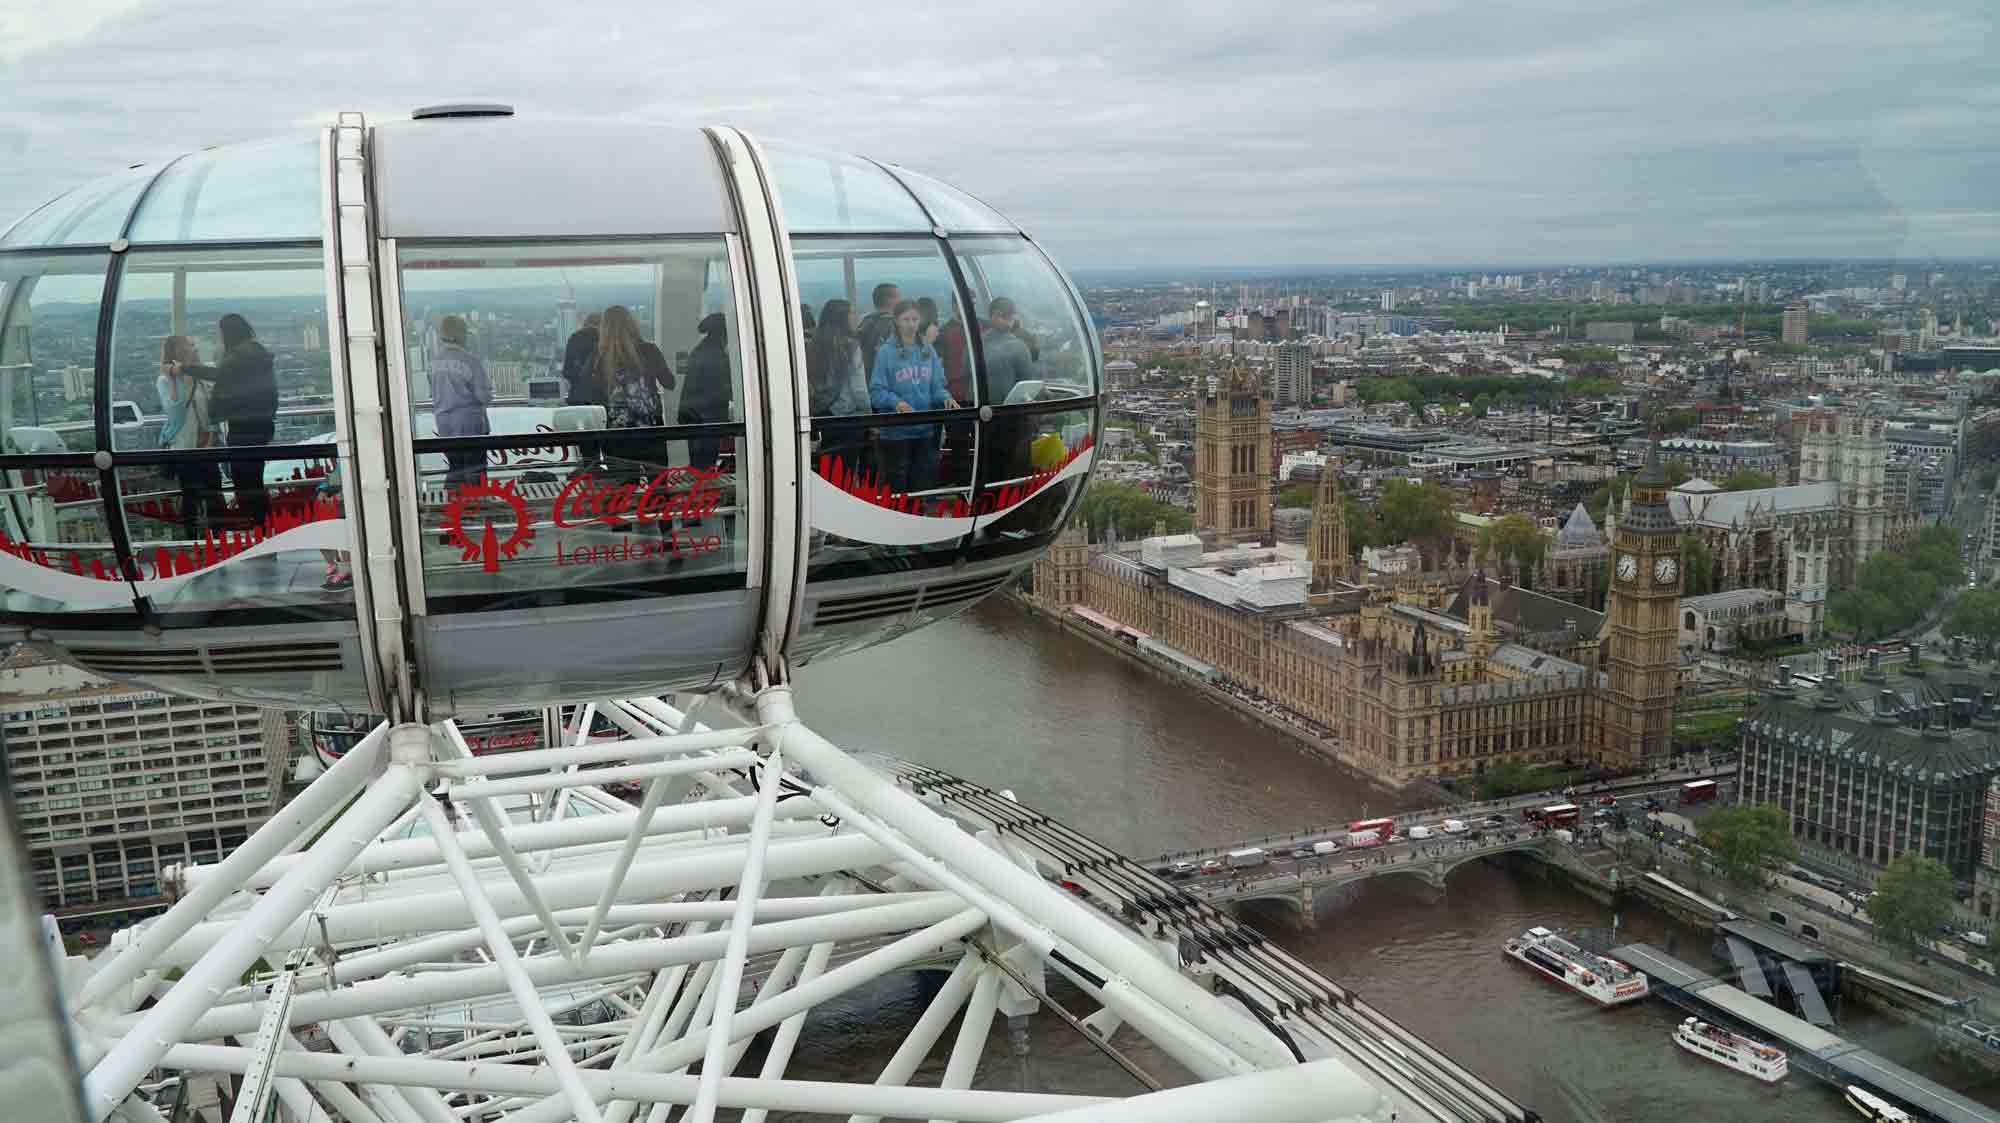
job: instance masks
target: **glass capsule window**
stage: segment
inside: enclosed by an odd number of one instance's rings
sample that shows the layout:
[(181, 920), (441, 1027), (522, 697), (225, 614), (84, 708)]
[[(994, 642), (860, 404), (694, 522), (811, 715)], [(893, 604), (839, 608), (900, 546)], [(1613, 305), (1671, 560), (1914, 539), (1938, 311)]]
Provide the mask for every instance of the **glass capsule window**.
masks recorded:
[(748, 570), (744, 480), (743, 365), (728, 244), (716, 236), (668, 241), (400, 247), (404, 372), (411, 409), (425, 588), (433, 611), (497, 609), (743, 587)]
[(783, 141), (764, 141), (761, 145), (767, 167), (775, 183), (787, 228), (794, 234), (819, 233), (929, 233), (934, 225), (909, 192), (878, 165), (852, 156)]
[(985, 394), (997, 404), (1015, 404), (1090, 396), (1095, 391), (1096, 353), (1065, 282), (1038, 249), (1022, 237), (957, 238), (952, 244), (979, 315), (978, 323), (985, 362)]
[(139, 166), (103, 176), (56, 198), (22, 219), (0, 238), (0, 250), (72, 245), (105, 245), (120, 237), (133, 205), (159, 169), (154, 166)]
[(188, 155), (169, 166), (147, 193), (128, 236), (133, 243), (172, 243), (234, 241), (318, 240), (322, 235), (323, 191), (320, 156), (320, 133), (312, 132), (206, 150)]
[(16, 455), (88, 452), (95, 449), (95, 344), (108, 259), (102, 254), (9, 255), (0, 255), (0, 453)]
[(967, 193), (933, 178), (900, 166), (892, 166), (891, 170), (897, 179), (917, 197), (936, 225), (950, 233), (993, 232), (1015, 233), (1017, 228), (1011, 221)]

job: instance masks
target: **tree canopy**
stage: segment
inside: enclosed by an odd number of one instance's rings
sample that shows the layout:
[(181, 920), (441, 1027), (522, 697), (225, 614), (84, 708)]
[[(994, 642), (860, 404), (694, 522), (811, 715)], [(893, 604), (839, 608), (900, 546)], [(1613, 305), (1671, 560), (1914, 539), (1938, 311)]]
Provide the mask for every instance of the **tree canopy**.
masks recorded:
[(1680, 539), (1684, 579), (1683, 596), (1699, 596), (1715, 592), (1714, 567), (1713, 554), (1705, 542), (1697, 535), (1685, 534)]
[(1731, 492), (1769, 488), (1778, 486), (1774, 477), (1769, 474), (1746, 468), (1738, 468), (1716, 483), (1724, 492)]
[(1867, 906), (1869, 918), (1885, 934), (1905, 942), (1935, 933), (1938, 927), (1950, 918), (1956, 883), (1947, 865), (1913, 850), (1906, 850), (1895, 858), (1877, 879), (1875, 892)]
[(1092, 539), (1103, 540), (1113, 526), (1121, 539), (1130, 539), (1150, 535), (1157, 524), (1164, 523), (1170, 533), (1185, 532), (1193, 527), (1193, 516), (1177, 507), (1152, 499), (1140, 485), (1099, 480), (1089, 485), (1079, 507), (1078, 520), (1087, 526)]
[(1454, 496), (1448, 488), (1428, 481), (1413, 483), (1405, 479), (1391, 479), (1384, 487), (1374, 511), (1379, 543), (1416, 543), (1434, 558), (1455, 532)]
[(1312, 508), (1315, 498), (1315, 487), (1308, 483), (1290, 483), (1281, 488), (1278, 494), (1275, 506), (1281, 508)]
[(1481, 528), (1474, 550), (1475, 563), (1499, 565), (1511, 559), (1519, 573), (1525, 574), (1531, 571), (1540, 563), (1550, 544), (1550, 537), (1531, 519), (1521, 513), (1508, 513)]
[(1762, 885), (1767, 868), (1795, 859), (1797, 852), (1788, 814), (1774, 803), (1734, 805), (1713, 810), (1700, 821), (1700, 839), (1713, 853), (1724, 875), (1743, 885)]
[(1953, 633), (1969, 636), (1988, 648), (2000, 642), (2000, 590), (1987, 588), (1965, 590), (1954, 601), (1950, 622)]
[(1961, 582), (1963, 573), (1951, 526), (1933, 526), (1920, 533), (1903, 551), (1880, 551), (1859, 569), (1852, 587), (1829, 595), (1827, 605), (1828, 621), (1836, 630), (1870, 640), (1916, 624), (1933, 608), (1941, 592)]

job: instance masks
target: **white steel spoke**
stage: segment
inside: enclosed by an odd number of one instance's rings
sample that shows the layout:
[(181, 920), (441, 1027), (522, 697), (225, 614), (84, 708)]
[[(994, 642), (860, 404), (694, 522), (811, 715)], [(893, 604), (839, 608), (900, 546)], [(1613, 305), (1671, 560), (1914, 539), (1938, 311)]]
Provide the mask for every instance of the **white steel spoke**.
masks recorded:
[(509, 989), (532, 1028), (547, 1061), (581, 1123), (600, 1123), (601, 1117), (581, 1082), (567, 1049), (536, 993), (535, 984), (523, 969), (511, 938), (506, 934), (475, 872), (457, 845), (452, 827), (442, 810), (429, 802), (424, 805), (424, 815), (482, 932)]
[(783, 780), (781, 750), (774, 746), (764, 764), (756, 811), (752, 820), (747, 858), (738, 884), (737, 906), (720, 972), (719, 993), (705, 1051), (701, 1087), (694, 1104), (685, 1117), (687, 1123), (713, 1123), (723, 1059), (732, 1040), (731, 1029), (747, 951), (747, 941), (755, 909), (764, 889), (765, 850), (769, 842), (772, 816)]

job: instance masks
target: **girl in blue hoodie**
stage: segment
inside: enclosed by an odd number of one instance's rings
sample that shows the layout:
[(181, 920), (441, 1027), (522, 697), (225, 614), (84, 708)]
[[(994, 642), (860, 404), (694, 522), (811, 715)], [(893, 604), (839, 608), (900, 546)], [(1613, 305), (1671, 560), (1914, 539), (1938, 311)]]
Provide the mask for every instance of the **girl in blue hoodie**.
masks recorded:
[[(922, 316), (917, 303), (905, 299), (894, 306), (894, 334), (880, 346), (873, 360), (869, 383), (871, 402), (877, 413), (906, 413), (959, 408), (947, 389), (942, 361), (934, 348), (922, 339)], [(938, 425), (932, 424), (886, 426), (879, 431), (883, 476), (893, 490), (905, 493), (922, 492), (934, 486), (939, 457)]]

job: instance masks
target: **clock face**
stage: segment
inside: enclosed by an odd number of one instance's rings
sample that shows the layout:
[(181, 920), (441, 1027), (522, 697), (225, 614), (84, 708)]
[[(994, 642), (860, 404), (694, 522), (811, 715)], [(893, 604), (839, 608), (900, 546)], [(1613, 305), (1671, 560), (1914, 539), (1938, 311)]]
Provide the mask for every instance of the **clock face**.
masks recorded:
[(1629, 581), (1635, 577), (1638, 571), (1638, 563), (1635, 556), (1628, 554), (1620, 555), (1617, 565), (1617, 573), (1620, 579)]
[(1659, 558), (1656, 563), (1654, 569), (1654, 575), (1657, 583), (1664, 584), (1674, 581), (1677, 574), (1677, 562), (1671, 558)]

